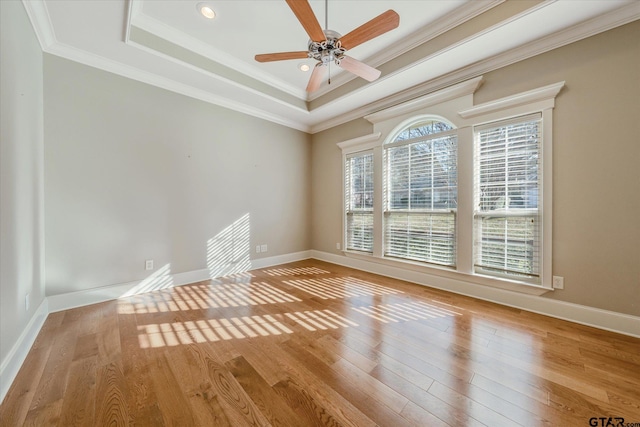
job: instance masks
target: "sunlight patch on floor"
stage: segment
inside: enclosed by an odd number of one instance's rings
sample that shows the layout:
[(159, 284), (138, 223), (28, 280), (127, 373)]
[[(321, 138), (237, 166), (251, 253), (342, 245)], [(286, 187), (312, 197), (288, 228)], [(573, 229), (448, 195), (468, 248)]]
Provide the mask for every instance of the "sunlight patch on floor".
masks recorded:
[(287, 326), (270, 315), (255, 316), (247, 316), (168, 323), (152, 324), (138, 326), (138, 340), (141, 348), (154, 348), (192, 344), (237, 339), (253, 338), (294, 333)]
[(355, 307), (351, 308), (360, 313), (385, 323), (406, 321), (431, 319), (444, 317), (457, 316), (462, 314), (457, 312), (440, 307), (420, 302), (412, 302), (408, 303), (384, 304), (378, 304), (369, 306)]
[(343, 317), (329, 310), (312, 310), (314, 311), (309, 311), (289, 313), (285, 313), (285, 316), (297, 323), (306, 329), (310, 331), (324, 330), (331, 329), (335, 329), (352, 326), (358, 326), (358, 324)]
[(301, 275), (327, 274), (329, 274), (329, 272), (316, 267), (300, 267), (296, 268), (278, 268), (265, 270), (265, 273), (271, 276)]
[(309, 279), (287, 280), (283, 281), (284, 284), (297, 288), (303, 291), (323, 299), (332, 299), (365, 296), (378, 296), (403, 293), (394, 289), (351, 277), (331, 277), (329, 278)]
[(165, 312), (172, 312), (192, 310), (204, 310), (220, 308), (251, 306), (282, 303), (297, 302), (302, 300), (265, 282), (241, 283), (212, 284), (202, 282), (191, 285), (177, 286), (167, 292), (159, 292), (143, 295), (137, 295), (126, 301), (121, 301), (119, 305), (119, 313), (124, 314), (139, 314)]

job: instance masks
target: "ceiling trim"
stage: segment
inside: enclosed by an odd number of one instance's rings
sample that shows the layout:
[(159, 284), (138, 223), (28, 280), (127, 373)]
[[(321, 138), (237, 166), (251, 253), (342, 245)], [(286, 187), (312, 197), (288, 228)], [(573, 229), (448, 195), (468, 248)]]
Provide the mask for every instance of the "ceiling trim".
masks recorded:
[(211, 93), (189, 85), (183, 84), (171, 79), (148, 72), (78, 49), (58, 43), (49, 47), (46, 52), (63, 58), (99, 69), (173, 92), (197, 99), (255, 117), (308, 133), (310, 130), (309, 126), (294, 120), (289, 120), (281, 115), (272, 114), (267, 111)]
[[(210, 59), (215, 58), (215, 62), (219, 63), (238, 72), (268, 84), (288, 94), (307, 102), (307, 92), (261, 71), (258, 67), (249, 65), (221, 50), (213, 47), (181, 31), (175, 29), (141, 12), (143, 6), (137, 6), (134, 15), (134, 10), (130, 9), (131, 17), (130, 15), (128, 26), (134, 26), (139, 28), (202, 56)], [(138, 4), (142, 5), (143, 0), (131, 0), (131, 4)]]
[[(310, 126), (295, 120), (291, 120), (282, 115), (272, 114), (267, 111), (239, 102), (187, 85), (178, 82), (172, 79), (159, 76), (102, 56), (78, 49), (58, 41), (55, 35), (47, 7), (44, 1), (21, 0), (24, 6), (38, 40), (44, 52), (141, 82), (235, 111), (308, 133), (310, 132)], [(130, 9), (137, 9), (136, 5), (130, 3)]]
[(384, 98), (321, 122), (312, 125), (310, 130), (312, 134), (337, 126), (399, 103), (405, 102), (428, 93), (487, 73), (495, 70), (603, 32), (640, 19), (640, 2), (635, 2), (624, 7), (576, 25), (559, 32), (537, 40), (482, 61), (478, 62)]
[[(303, 100), (296, 97), (290, 102), (273, 95), (260, 90), (247, 84), (246, 85), (236, 81), (232, 78), (218, 74), (207, 69), (182, 59), (177, 58), (143, 44), (134, 40), (130, 39), (127, 44), (131, 46), (153, 55), (158, 56), (168, 61), (206, 75), (211, 78), (220, 81), (244, 91), (254, 94), (298, 111), (305, 113), (309, 111), (306, 104)], [(299, 102), (299, 106), (293, 103), (294, 100)], [(206, 61), (212, 61), (207, 57), (203, 57)], [(257, 84), (264, 83), (256, 79)]]
[(482, 76), (481, 76), (457, 84), (403, 103), (398, 105), (393, 106), (377, 112), (364, 116), (366, 120), (374, 124), (411, 112), (467, 95), (473, 94), (481, 84)]
[[(444, 16), (434, 23), (409, 35), (404, 39), (396, 43), (392, 48), (386, 49), (381, 53), (359, 60), (375, 68), (404, 54), (418, 46), (425, 43), (450, 30), (501, 4), (507, 0), (482, 0), (468, 3)], [(358, 77), (350, 73), (341, 73), (332, 78), (331, 87), (323, 86), (309, 97), (310, 102), (326, 94), (340, 86)]]
[(47, 7), (44, 1), (36, 1), (22, 0), (22, 3), (30, 20), (32, 26), (43, 51), (46, 51), (47, 48), (57, 42), (54, 30), (48, 11)]
[[(503, 53), (401, 91), (373, 102), (337, 115), (331, 118), (313, 123), (313, 113), (305, 112), (305, 121), (289, 119), (285, 114), (276, 114), (269, 112), (267, 108), (259, 108), (182, 83), (166, 77), (159, 76), (89, 52), (72, 47), (57, 40), (45, 1), (21, 0), (43, 51), (55, 55), (174, 92), (308, 133), (316, 133), (389, 107), (478, 76), (494, 70), (634, 21), (640, 19), (640, 2), (633, 2), (625, 6), (556, 33)], [(130, 4), (130, 8), (135, 8), (137, 4)]]
[[(551, 2), (542, 2), (530, 7), (525, 8), (519, 12), (512, 15), (505, 19), (501, 19), (491, 25), (489, 25), (440, 49), (432, 52), (411, 63), (407, 64), (396, 69), (387, 74), (382, 75), (379, 79), (370, 84), (365, 86), (361, 86), (357, 89), (331, 100), (316, 109), (331, 107), (332, 104), (339, 102), (344, 98), (358, 91), (364, 90), (382, 82), (387, 79), (391, 79), (407, 70), (411, 68), (418, 67), (427, 62), (454, 49), (492, 32), (498, 30), (504, 26), (548, 5)], [(461, 79), (466, 81), (466, 78)]]

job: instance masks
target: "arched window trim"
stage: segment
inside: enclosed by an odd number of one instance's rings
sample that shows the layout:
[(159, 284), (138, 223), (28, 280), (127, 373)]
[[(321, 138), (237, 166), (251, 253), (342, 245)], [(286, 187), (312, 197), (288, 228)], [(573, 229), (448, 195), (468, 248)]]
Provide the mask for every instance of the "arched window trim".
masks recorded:
[[(421, 139), (429, 139), (444, 136), (451, 134), (457, 133), (458, 127), (451, 121), (441, 115), (433, 114), (418, 114), (420, 115), (415, 115), (403, 121), (391, 130), (386, 138), (382, 142), (383, 147), (386, 148), (393, 145), (414, 142)], [(428, 120), (442, 122), (450, 126), (452, 129), (445, 131), (418, 137), (398, 141), (396, 140), (400, 135), (400, 134), (414, 125)]]

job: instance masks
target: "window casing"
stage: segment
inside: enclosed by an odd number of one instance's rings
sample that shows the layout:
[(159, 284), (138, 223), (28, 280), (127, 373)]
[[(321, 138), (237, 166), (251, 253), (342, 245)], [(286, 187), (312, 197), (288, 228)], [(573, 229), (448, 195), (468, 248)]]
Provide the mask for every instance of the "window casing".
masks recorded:
[(350, 250), (371, 253), (373, 249), (373, 201), (374, 195), (373, 176), (373, 152), (359, 153), (348, 156), (345, 163), (345, 206), (346, 224), (345, 249)]
[[(400, 275), (408, 280), (416, 280), (410, 271), (427, 274), (428, 283), (447, 288), (454, 282), (463, 286), (483, 285), (538, 295), (552, 289), (552, 115), (556, 97), (565, 84), (561, 82), (476, 105), (471, 96), (483, 78), (479, 77), (364, 117), (374, 125), (372, 133), (338, 143), (346, 161), (351, 155), (372, 154), (373, 174), (373, 209), (366, 212), (372, 219), (372, 243), (365, 252), (349, 249), (346, 232), (349, 227), (349, 209), (344, 217), (344, 255), (378, 263), (380, 272), (394, 266), (384, 274)], [(428, 145), (444, 137), (452, 150), (448, 157), (456, 160), (445, 185), (410, 178), (421, 174), (403, 173), (420, 163), (424, 169), (422, 175), (444, 170), (437, 164), (422, 161), (435, 148)], [(451, 127), (417, 134), (415, 130), (429, 121), (441, 122)], [(491, 158), (492, 150), (501, 145), (505, 148), (499, 158)], [(403, 159), (405, 171), (397, 169), (397, 177), (390, 173), (391, 165), (401, 165)], [(508, 131), (509, 135), (501, 142), (494, 136)], [(444, 260), (436, 255), (452, 251), (453, 255)], [(415, 249), (428, 246), (426, 242), (433, 243), (431, 252)], [(505, 170), (502, 181), (498, 178), (501, 166)], [(443, 233), (436, 226), (446, 222)], [(442, 144), (435, 151), (443, 151)]]
[(453, 126), (445, 121), (428, 119), (420, 121), (401, 130), (396, 137), (386, 144), (384, 150), (384, 197), (384, 256), (455, 267), (456, 256), (457, 158), (457, 135)]
[(541, 114), (537, 114), (481, 126), (475, 129), (475, 156), (474, 197), (476, 209), (474, 213), (474, 268), (477, 273), (499, 276), (540, 283), (541, 252), (540, 197), (542, 130)]

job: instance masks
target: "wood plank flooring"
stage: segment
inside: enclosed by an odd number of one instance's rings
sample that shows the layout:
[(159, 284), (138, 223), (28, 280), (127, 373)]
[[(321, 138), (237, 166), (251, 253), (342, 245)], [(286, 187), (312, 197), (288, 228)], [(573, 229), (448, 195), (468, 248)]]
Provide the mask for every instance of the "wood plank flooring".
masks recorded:
[(597, 417), (640, 426), (640, 340), (314, 260), (309, 260), (179, 287), (155, 291), (49, 315), (22, 368), (0, 408), (0, 426), (127, 426), (269, 426), (579, 426), (608, 425)]

